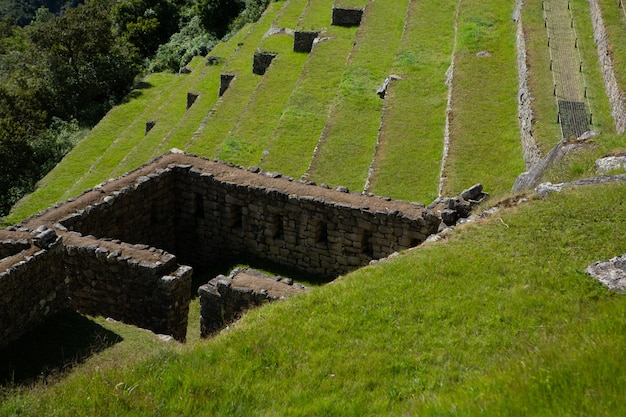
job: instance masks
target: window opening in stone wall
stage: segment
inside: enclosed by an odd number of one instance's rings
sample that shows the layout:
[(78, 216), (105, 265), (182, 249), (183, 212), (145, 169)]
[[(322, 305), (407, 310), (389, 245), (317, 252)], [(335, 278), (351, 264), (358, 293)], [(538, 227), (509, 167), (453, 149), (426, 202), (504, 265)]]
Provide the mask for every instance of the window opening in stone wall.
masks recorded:
[(327, 243), (328, 241), (328, 226), (326, 222), (320, 221), (317, 228), (316, 235), (316, 243)]
[(150, 218), (150, 224), (153, 225), (158, 225), (160, 222), (158, 205), (157, 205), (156, 201), (153, 201), (151, 205)]
[(277, 214), (274, 218), (274, 229), (273, 238), (276, 240), (283, 240), (284, 238), (284, 231), (283, 216)]
[(194, 200), (195, 208), (194, 213), (196, 218), (203, 218), (205, 217), (204, 210), (204, 200), (203, 196), (199, 193), (195, 193), (195, 197)]
[(231, 208), (230, 227), (233, 229), (242, 229), (243, 225), (243, 219), (242, 206), (232, 205)]
[(373, 257), (373, 246), (372, 237), (373, 239), (372, 232), (369, 230), (364, 230), (363, 232), (361, 244), (363, 254), (367, 255), (369, 257)]

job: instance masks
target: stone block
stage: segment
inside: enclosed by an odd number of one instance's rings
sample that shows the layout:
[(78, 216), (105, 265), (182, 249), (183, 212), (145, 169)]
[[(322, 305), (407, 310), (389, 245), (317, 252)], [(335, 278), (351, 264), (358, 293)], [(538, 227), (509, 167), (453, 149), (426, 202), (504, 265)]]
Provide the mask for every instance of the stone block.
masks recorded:
[(220, 98), (226, 92), (229, 87), (231, 83), (235, 78), (235, 74), (221, 74), (220, 77), (220, 86), (218, 94)]
[(332, 25), (337, 26), (343, 26), (347, 27), (354, 26), (360, 26), (364, 10), (362, 9), (333, 7), (332, 14)]
[(268, 52), (255, 52), (253, 60), (253, 73), (259, 75), (264, 75), (267, 70), (271, 64), (273, 60), (277, 55), (276, 53)]
[(299, 52), (306, 53), (311, 52), (315, 40), (319, 35), (319, 31), (295, 31), (294, 36), (294, 41), (293, 52)]

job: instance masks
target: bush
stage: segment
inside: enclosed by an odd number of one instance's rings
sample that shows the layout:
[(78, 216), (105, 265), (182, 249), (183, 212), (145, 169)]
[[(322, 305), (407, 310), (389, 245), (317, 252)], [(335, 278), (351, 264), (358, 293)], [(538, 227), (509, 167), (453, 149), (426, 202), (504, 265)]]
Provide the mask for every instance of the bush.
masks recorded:
[(216, 37), (210, 33), (206, 32), (203, 27), (199, 16), (193, 16), (183, 27), (179, 32), (174, 34), (166, 44), (159, 46), (155, 57), (149, 66), (150, 71), (155, 72), (166, 70), (177, 71), (188, 63), (194, 56), (201, 55), (206, 55), (218, 41)]

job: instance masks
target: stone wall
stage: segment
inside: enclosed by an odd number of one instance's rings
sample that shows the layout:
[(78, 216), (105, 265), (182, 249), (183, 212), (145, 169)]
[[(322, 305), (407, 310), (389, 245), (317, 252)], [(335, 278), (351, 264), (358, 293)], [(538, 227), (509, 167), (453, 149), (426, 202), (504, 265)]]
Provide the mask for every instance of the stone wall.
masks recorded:
[(277, 277), (269, 277), (257, 271), (248, 269), (236, 269), (228, 277), (220, 275), (198, 288), (198, 293), (200, 297), (201, 315), (200, 329), (202, 337), (206, 337), (218, 331), (228, 324), (240, 318), (241, 314), (250, 308), (305, 292), (307, 288), (299, 284), (295, 284), (289, 279)]
[(329, 280), (369, 263), (373, 259), (385, 257), (394, 252), (418, 245), (430, 234), (436, 233), (440, 220), (429, 211), (419, 210), (404, 202), (405, 213), (398, 210), (378, 210), (371, 207), (374, 200), (385, 201), (379, 198), (349, 195), (354, 201), (348, 204), (337, 201), (343, 193), (336, 191), (327, 196), (315, 195), (319, 186), (299, 184), (300, 192), (296, 194), (280, 188), (290, 183), (284, 179), (276, 179), (274, 187), (259, 186), (223, 181), (208, 172), (179, 166), (177, 207), (178, 223), (176, 229), (179, 233), (177, 253), (185, 254), (185, 261), (198, 266), (208, 263), (207, 253), (218, 259), (227, 259), (246, 254)]
[(65, 244), (67, 253), (65, 262), (72, 308), (84, 314), (106, 316), (159, 333), (171, 335), (178, 340), (185, 340), (187, 327), (188, 308), (191, 297), (191, 267), (178, 265), (175, 256), (159, 249), (149, 248), (144, 245), (132, 245), (83, 237), (76, 233), (69, 235)]
[[(16, 233), (15, 237), (19, 239), (13, 247), (14, 251), (20, 249), (16, 253), (0, 258), (0, 348), (4, 347), (41, 323), (50, 315), (69, 307), (69, 302), (67, 282), (63, 267), (63, 256), (64, 248), (60, 239), (56, 235), (41, 248), (35, 245), (32, 239), (26, 239), (24, 233)], [(10, 239), (5, 239), (2, 246), (7, 247)], [(26, 249), (24, 243), (28, 241)]]
[(355, 26), (360, 26), (363, 15), (363, 9), (345, 8), (337, 7), (333, 7), (332, 12), (332, 19), (331, 24), (337, 26), (342, 26), (346, 27)]
[(259, 75), (264, 75), (267, 70), (271, 64), (273, 60), (277, 55), (276, 53), (266, 52), (256, 52), (253, 57), (253, 73)]
[(16, 233), (9, 233), (0, 229), (0, 259), (15, 255), (31, 247), (31, 243), (29, 241), (30, 235), (24, 233), (20, 234)]
[[(262, 259), (329, 280), (393, 253), (419, 244), (438, 230), (441, 220), (422, 205), (351, 193), (341, 187), (334, 190), (253, 168), (249, 170), (188, 155), (170, 153), (120, 178), (98, 186), (73, 199), (49, 209), (0, 234), (0, 251), (5, 257), (0, 264), (0, 274), (14, 277), (11, 286), (4, 292), (0, 279), (0, 293), (7, 294), (0, 307), (11, 311), (14, 293), (18, 298), (30, 295), (31, 311), (40, 314), (34, 322), (56, 308), (45, 309), (49, 301), (57, 298), (31, 291), (31, 287), (45, 276), (60, 299), (71, 298), (71, 307), (86, 314), (108, 316), (184, 340), (191, 292), (191, 267), (203, 267), (234, 260), (243, 255)], [(24, 247), (42, 246), (57, 238), (55, 232), (60, 236), (58, 254), (46, 261), (47, 250), (38, 252), (19, 271), (13, 267), (15, 256), (22, 256)], [(6, 314), (9, 325), (3, 331), (7, 339), (29, 316)]]
[(320, 31), (294, 31), (294, 42), (293, 51), (296, 52), (308, 53), (311, 52), (315, 40), (319, 35)]
[[(516, 14), (517, 18), (517, 36), (516, 34), (517, 48), (518, 78), (518, 109), (521, 140), (526, 169), (527, 171), (537, 164), (541, 158), (541, 153), (534, 138), (532, 126), (533, 115), (532, 106), (532, 98), (528, 84), (528, 70), (525, 37), (523, 29), (523, 25), (518, 11)], [(517, 11), (521, 6), (521, 1), (518, 1), (519, 6), (515, 7)]]
[[(154, 246), (176, 254), (181, 262), (196, 267), (205, 267), (246, 255), (269, 261), (329, 280), (397, 251), (418, 245), (437, 230), (441, 219), (419, 205), (336, 191), (284, 178), (270, 178), (267, 173), (256, 173), (199, 158), (186, 157), (185, 163), (172, 164), (137, 178), (135, 183), (113, 192), (91, 205), (61, 220), (63, 226), (86, 235)], [(239, 180), (228, 179), (239, 176)]]
[(599, 6), (597, 0), (589, 0), (592, 21), (594, 32), (594, 37), (597, 47), (600, 65), (603, 75), (606, 89), (609, 100), (616, 129), (618, 133), (626, 133), (626, 95), (618, 83), (614, 72), (611, 54), (611, 46), (607, 36), (601, 11)]

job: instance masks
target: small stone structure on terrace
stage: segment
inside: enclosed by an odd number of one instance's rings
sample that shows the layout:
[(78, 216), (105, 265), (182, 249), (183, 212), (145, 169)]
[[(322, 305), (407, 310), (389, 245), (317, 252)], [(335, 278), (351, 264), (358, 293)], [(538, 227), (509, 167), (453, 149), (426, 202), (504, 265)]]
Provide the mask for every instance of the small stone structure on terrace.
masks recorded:
[(239, 318), (244, 311), (252, 307), (276, 300), (285, 298), (305, 292), (309, 289), (299, 284), (294, 284), (290, 278), (270, 277), (258, 271), (245, 268), (237, 268), (227, 277), (221, 274), (198, 289), (201, 308), (201, 336), (206, 337), (219, 330), (225, 325)]

